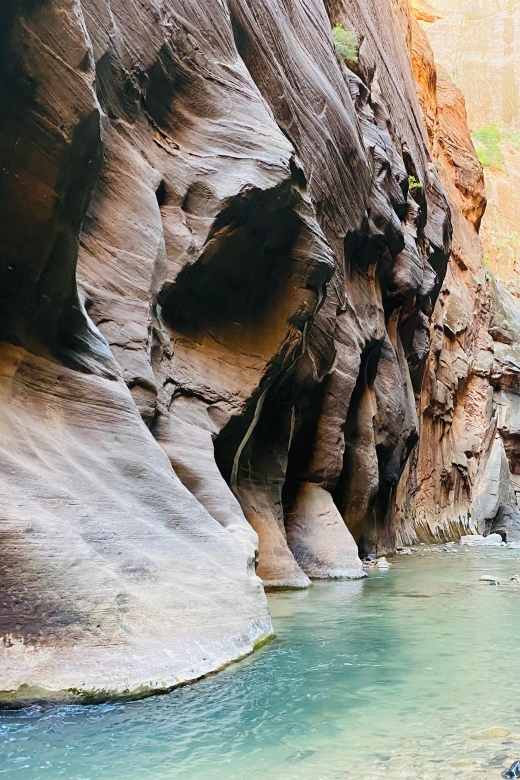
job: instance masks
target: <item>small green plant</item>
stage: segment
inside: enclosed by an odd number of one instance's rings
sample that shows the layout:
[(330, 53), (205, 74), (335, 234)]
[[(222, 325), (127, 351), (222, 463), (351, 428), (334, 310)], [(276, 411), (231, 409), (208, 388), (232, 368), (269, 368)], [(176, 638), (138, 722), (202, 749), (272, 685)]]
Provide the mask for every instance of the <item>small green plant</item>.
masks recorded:
[(509, 246), (512, 248), (517, 248), (519, 245), (518, 233), (516, 231), (512, 231), (510, 234), (509, 239)]
[(472, 137), (479, 160), (483, 166), (493, 168), (504, 171), (505, 170), (503, 154), (499, 144), (502, 140), (503, 131), (494, 123), (491, 124), (473, 132)]
[(483, 262), (486, 267), (489, 267), (490, 265), (490, 258), (488, 255), (484, 255)]
[(345, 30), (342, 24), (338, 23), (333, 27), (332, 31), (337, 59), (342, 63), (349, 62), (358, 63), (359, 43), (359, 36), (355, 31)]
[(408, 182), (409, 190), (412, 191), (417, 189), (421, 189), (422, 186), (420, 182), (413, 175), (409, 175), (408, 178)]

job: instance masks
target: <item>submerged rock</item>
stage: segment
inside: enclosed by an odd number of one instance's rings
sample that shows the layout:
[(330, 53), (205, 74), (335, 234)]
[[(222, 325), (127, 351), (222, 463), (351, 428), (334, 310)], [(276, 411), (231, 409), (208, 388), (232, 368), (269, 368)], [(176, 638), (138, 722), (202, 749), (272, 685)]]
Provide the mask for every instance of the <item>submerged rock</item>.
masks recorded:
[(510, 734), (509, 730), (502, 727), (490, 727), (478, 732), (470, 735), (471, 739), (476, 740), (480, 740), (497, 739), (506, 737)]
[(462, 767), (473, 766), (477, 764), (477, 762), (475, 759), (467, 758), (458, 758), (460, 759), (455, 759), (449, 762), (450, 765), (456, 767)]

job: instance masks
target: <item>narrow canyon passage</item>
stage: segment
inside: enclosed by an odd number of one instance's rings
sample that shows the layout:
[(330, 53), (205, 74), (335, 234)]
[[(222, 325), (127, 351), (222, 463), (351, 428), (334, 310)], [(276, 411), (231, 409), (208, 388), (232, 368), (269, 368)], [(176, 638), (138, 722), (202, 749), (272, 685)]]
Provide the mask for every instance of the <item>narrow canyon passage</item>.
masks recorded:
[[(453, 780), (457, 777), (493, 780), (520, 755), (520, 620), (520, 584), (509, 579), (520, 571), (520, 550), (462, 548), (457, 545), (447, 549), (419, 547), (414, 555), (398, 557), (389, 572), (373, 573), (361, 581), (322, 582), (307, 590), (272, 593), (269, 602), (277, 638), (249, 659), (199, 683), (168, 694), (130, 703), (36, 708), (3, 715), (0, 721), (0, 776), (15, 780), (126, 780), (131, 777), (158, 780), (366, 780), (409, 778), (416, 780)], [(500, 587), (478, 580), (484, 573), (500, 578)]]
[(0, 780), (499, 780), (520, 780), (520, 98), (520, 0), (0, 0)]

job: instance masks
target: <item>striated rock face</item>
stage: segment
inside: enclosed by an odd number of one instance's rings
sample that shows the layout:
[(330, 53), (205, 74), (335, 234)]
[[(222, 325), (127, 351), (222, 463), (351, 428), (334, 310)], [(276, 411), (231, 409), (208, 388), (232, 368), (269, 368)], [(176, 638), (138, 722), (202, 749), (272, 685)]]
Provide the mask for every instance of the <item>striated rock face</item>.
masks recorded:
[[(515, 493), (517, 464), (514, 455), (517, 431), (514, 423), (520, 365), (515, 356), (520, 336), (518, 303), (486, 271), (483, 261), (483, 250), (478, 233), (485, 205), (483, 172), (468, 132), (463, 96), (442, 68), (435, 68), (432, 50), (422, 28), (414, 22), (411, 46), (418, 89), (434, 155), (449, 198), (453, 221), (453, 250), (445, 281), (431, 320), (431, 348), (418, 398), (420, 437), (399, 487), (395, 518), (400, 541), (449, 539), (467, 531), (500, 532), (506, 539), (518, 538), (520, 516)], [(418, 2), (414, 13), (419, 21), (434, 22), (432, 7)]]
[[(397, 484), (419, 431), (414, 394), (421, 384), (429, 348), (429, 320), (447, 268), (451, 237), (449, 209), (422, 123), (401, 22), (410, 41), (408, 9), (379, 0), (227, 0), (187, 0), (134, 4), (121, 0), (18, 0), (0, 10), (0, 154), (2, 159), (0, 375), (1, 637), (0, 688), (6, 701), (81, 693), (138, 693), (167, 688), (207, 673), (250, 651), (272, 632), (262, 585), (306, 587), (312, 578), (363, 576), (357, 549), (390, 548), (396, 539), (391, 514)], [(330, 27), (338, 22), (360, 35), (359, 61), (350, 69), (336, 58)], [(475, 225), (481, 208), (469, 196), (466, 204)], [(450, 315), (456, 339), (458, 314)]]

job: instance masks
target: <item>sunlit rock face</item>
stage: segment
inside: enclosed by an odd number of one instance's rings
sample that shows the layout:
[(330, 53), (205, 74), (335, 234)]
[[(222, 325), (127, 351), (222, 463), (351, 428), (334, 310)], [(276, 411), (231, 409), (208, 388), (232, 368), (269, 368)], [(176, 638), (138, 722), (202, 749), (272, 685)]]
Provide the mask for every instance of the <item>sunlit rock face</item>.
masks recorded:
[(520, 64), (518, 60), (520, 13), (518, 5), (508, 0), (431, 0), (431, 4), (424, 0), (411, 0), (415, 15), (425, 29), (435, 54), (436, 60), (446, 68), (465, 96), (469, 122), (471, 129), (500, 120), (520, 126)]
[[(420, 23), (412, 23), (411, 48), (419, 95), (435, 159), (449, 198), (453, 222), (453, 250), (445, 280), (431, 320), (431, 347), (418, 398), (420, 425), (419, 442), (408, 463), (399, 488), (395, 519), (401, 541), (454, 539), (465, 529), (484, 533), (499, 532), (507, 539), (519, 538), (520, 518), (515, 490), (518, 466), (515, 453), (518, 434), (515, 421), (520, 366), (515, 357), (520, 339), (518, 302), (486, 272), (484, 252), (479, 233), (486, 203), (483, 172), (469, 135), (463, 95), (444, 70), (435, 67), (432, 49), (426, 36), (439, 25), (439, 4), (414, 3), (414, 13)], [(460, 39), (461, 57), (468, 40)], [(455, 4), (447, 13), (453, 14), (460, 5)], [(441, 45), (439, 56), (445, 51)]]
[[(390, 512), (397, 483), (419, 432), (413, 389), (420, 385), (429, 348), (429, 321), (446, 269), (451, 237), (449, 207), (429, 150), (412, 76), (406, 38), (389, 1), (332, 2), (293, 0), (176, 0), (132, 5), (125, 0), (19, 0), (0, 9), (0, 152), (2, 165), (0, 373), (1, 637), (0, 688), (6, 701), (83, 694), (137, 694), (166, 689), (214, 670), (248, 652), (272, 631), (262, 585), (308, 587), (311, 578), (363, 576), (357, 549), (391, 548), (396, 538)], [(360, 44), (355, 72), (337, 60), (330, 29), (337, 22), (358, 33)]]
[[(520, 67), (518, 55), (520, 51), (520, 7), (506, 0), (436, 0), (428, 7), (424, 0), (413, 0), (416, 14), (433, 47), (436, 61), (444, 67), (464, 94), (470, 130), (476, 131), (475, 142), (485, 164), (484, 170), (488, 205), (483, 219), (481, 233), (486, 266), (518, 297), (520, 290), (518, 278), (520, 254), (519, 232), (520, 214)], [(478, 139), (482, 136), (485, 143)]]

